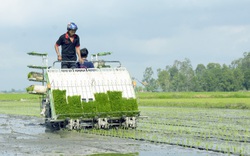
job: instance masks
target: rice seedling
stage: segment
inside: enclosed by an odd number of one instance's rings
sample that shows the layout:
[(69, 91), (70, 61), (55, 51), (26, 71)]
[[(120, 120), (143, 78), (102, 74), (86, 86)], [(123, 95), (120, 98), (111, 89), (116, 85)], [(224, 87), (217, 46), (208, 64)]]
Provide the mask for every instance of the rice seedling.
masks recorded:
[(0, 104), (0, 114), (6, 114), (21, 115), (36, 116), (40, 116), (40, 106), (38, 102), (30, 101), (1, 101)]
[[(138, 128), (143, 123), (146, 129), (148, 127), (154, 127), (154, 135), (158, 135), (158, 138), (161, 138), (165, 136), (161, 131), (166, 131), (171, 133), (171, 139), (161, 139), (160, 142), (164, 142), (170, 144), (176, 144), (182, 146), (190, 147), (194, 147), (200, 149), (204, 149), (210, 151), (224, 152), (232, 154), (236, 154), (240, 152), (240, 147), (248, 145), (244, 144), (245, 145), (239, 144), (239, 132), (240, 133), (246, 135), (242, 130), (247, 131), (250, 127), (249, 125), (245, 125), (245, 121), (249, 118), (249, 110), (226, 110), (214, 109), (184, 108), (180, 108), (178, 109), (170, 107), (163, 108), (163, 107), (157, 109), (149, 107), (140, 107), (140, 111), (141, 110), (151, 117), (150, 121), (144, 121), (140, 122)], [(177, 119), (178, 123), (168, 124), (169, 120), (163, 120), (165, 118)], [(177, 112), (181, 112), (182, 115), (176, 115)], [(247, 111), (248, 113), (239, 113), (242, 111)], [(156, 136), (152, 137), (153, 140), (156, 140)], [(235, 114), (239, 114), (236, 120)], [(248, 140), (244, 138), (240, 139), (241, 140)], [(181, 138), (185, 138), (187, 140), (179, 139)], [(175, 111), (175, 114), (171, 113), (171, 112)], [(157, 115), (152, 112), (157, 112)], [(238, 125), (234, 126), (236, 122)], [(244, 125), (244, 128), (240, 124)], [(192, 109), (194, 111), (189, 111)], [(180, 121), (184, 121), (183, 123)], [(206, 114), (206, 116), (203, 115)], [(158, 119), (161, 118), (161, 120)]]

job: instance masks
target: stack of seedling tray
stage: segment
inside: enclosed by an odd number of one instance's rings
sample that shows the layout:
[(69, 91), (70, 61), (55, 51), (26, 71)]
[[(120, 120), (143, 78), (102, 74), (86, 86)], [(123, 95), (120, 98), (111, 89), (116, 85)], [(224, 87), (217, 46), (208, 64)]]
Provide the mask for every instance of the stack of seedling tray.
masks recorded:
[(43, 73), (36, 72), (32, 71), (33, 72), (28, 73), (28, 78), (30, 81), (34, 81), (43, 82), (44, 80)]
[(42, 82), (42, 85), (30, 85), (30, 86), (26, 88), (26, 91), (31, 94), (35, 94), (42, 95), (46, 94), (47, 89), (45, 85), (44, 86), (44, 82), (46, 82), (44, 78), (44, 71), (47, 67), (47, 65), (45, 65), (47, 61), (47, 53), (30, 52), (26, 54), (28, 54), (29, 55), (42, 57), (43, 63), (43, 65), (42, 66), (32, 65), (28, 65), (29, 68), (37, 69), (42, 70), (42, 72), (38, 72), (32, 71), (28, 73), (28, 77), (27, 75), (29, 81)]
[(55, 112), (58, 117), (58, 119), (64, 119), (68, 117), (71, 118), (80, 118), (109, 117), (114, 117), (131, 116), (135, 116), (139, 114), (137, 101), (136, 99), (132, 99), (122, 98), (122, 92), (118, 91), (109, 91), (106, 93), (94, 93), (95, 101), (88, 101), (90, 102), (81, 101), (81, 97), (77, 95), (73, 96), (68, 96), (66, 99), (66, 90), (59, 90), (57, 89), (52, 91), (54, 102)]
[(38, 85), (30, 85), (30, 86), (26, 88), (26, 91), (31, 94), (46, 94), (47, 89), (46, 86)]

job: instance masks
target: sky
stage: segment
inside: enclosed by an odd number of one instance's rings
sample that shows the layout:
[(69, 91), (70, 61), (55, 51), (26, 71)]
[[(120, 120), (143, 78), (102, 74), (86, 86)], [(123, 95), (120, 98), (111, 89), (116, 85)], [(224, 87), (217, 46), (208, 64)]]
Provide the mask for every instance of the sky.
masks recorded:
[(122, 66), (126, 67), (132, 77), (142, 80), (144, 71), (147, 67), (151, 67), (154, 72), (154, 76), (157, 75), (157, 69), (164, 69), (168, 65), (173, 65), (175, 60), (182, 61), (186, 58), (190, 60), (194, 70), (198, 64), (218, 63), (229, 65), (232, 61), (243, 57), (243, 53), (250, 51), (250, 0), (135, 0), (72, 0), (68, 1), (64, 0), (11, 0), (1, 2), (0, 9), (0, 31), (2, 36), (0, 40), (0, 52), (2, 57), (0, 65), (1, 78), (0, 85), (0, 91), (13, 89), (18, 90), (23, 90), (34, 83), (27, 80), (27, 74), (31, 71), (39, 71), (37, 70), (28, 68), (27, 65), (41, 65), (42, 59), (38, 57), (27, 55), (27, 52), (35, 51), (37, 52), (48, 53), (48, 62), (50, 66), (57, 58), (54, 48), (55, 43), (61, 34), (66, 33), (66, 27), (69, 22), (73, 22), (77, 24), (78, 28), (77, 33), (80, 38), (81, 48), (87, 47), (90, 54), (107, 51), (113, 52), (111, 56), (107, 56), (103, 59), (121, 62)]

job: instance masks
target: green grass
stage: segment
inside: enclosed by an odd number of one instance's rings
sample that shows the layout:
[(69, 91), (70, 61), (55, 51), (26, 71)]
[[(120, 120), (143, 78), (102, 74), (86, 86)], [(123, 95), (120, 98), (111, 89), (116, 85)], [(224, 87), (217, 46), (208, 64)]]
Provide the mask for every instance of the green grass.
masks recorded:
[(250, 98), (250, 92), (139, 92), (141, 93), (137, 93), (138, 98), (143, 99), (175, 99), (192, 98), (198, 99), (201, 98)]
[(139, 106), (151, 106), (172, 107), (190, 107), (211, 108), (220, 108), (241, 109), (250, 109), (250, 92), (179, 92), (175, 93), (137, 93), (138, 100)]
[(204, 99), (186, 99), (182, 98), (184, 99), (140, 99), (139, 102), (139, 106), (152, 106), (171, 107), (191, 107), (210, 108), (223, 108), (242, 109), (250, 109), (250, 99), (242, 98), (224, 98)]
[(3, 94), (5, 93), (0, 93), (0, 102), (3, 101), (18, 101), (25, 100), (23, 101), (27, 100), (32, 101), (37, 101), (39, 100), (39, 96), (38, 95), (34, 95), (26, 93), (11, 93)]
[(40, 116), (40, 103), (39, 96), (26, 93), (10, 93), (6, 94), (0, 94), (0, 114), (6, 114), (21, 115), (36, 116)]
[(40, 105), (38, 101), (37, 102), (31, 101), (1, 101), (0, 104), (0, 114), (6, 114), (19, 115), (36, 116), (40, 116)]
[[(162, 92), (157, 93), (137, 93), (138, 101), (139, 106), (144, 106), (177, 107), (181, 107), (214, 108), (221, 108), (244, 109), (250, 109), (250, 92), (195, 92), (161, 93)], [(3, 114), (29, 115), (36, 116), (40, 116), (40, 99), (38, 95), (33, 95), (26, 93), (8, 93), (6, 94), (0, 94), (0, 113)]]

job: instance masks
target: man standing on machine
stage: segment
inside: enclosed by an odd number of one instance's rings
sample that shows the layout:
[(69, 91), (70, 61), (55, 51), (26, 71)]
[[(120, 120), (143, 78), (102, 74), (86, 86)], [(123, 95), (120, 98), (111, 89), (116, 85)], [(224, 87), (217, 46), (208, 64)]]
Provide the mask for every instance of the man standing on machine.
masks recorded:
[[(76, 68), (76, 64), (75, 62), (77, 59), (77, 55), (78, 57), (78, 61), (81, 63), (83, 63), (83, 59), (81, 58), (80, 49), (80, 39), (78, 35), (76, 34), (75, 34), (78, 28), (76, 24), (72, 22), (67, 25), (67, 32), (64, 34), (60, 36), (55, 45), (55, 50), (57, 54), (58, 58), (58, 61), (67, 61), (61, 63), (61, 68)], [(59, 46), (61, 46), (61, 54), (59, 51)], [(66, 62), (69, 61), (71, 62)]]

